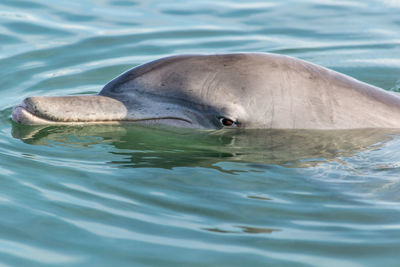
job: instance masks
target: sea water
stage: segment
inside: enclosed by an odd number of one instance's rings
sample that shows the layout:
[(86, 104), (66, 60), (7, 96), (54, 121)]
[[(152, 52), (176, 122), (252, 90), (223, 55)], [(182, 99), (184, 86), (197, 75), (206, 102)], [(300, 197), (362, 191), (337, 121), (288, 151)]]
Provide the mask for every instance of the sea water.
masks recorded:
[(294, 56), (344, 73), (387, 90), (400, 91), (400, 2), (391, 0), (332, 1), (328, 0), (242, 1), (195, 1), (59, 0), (0, 0), (0, 266), (400, 266), (400, 133), (395, 131), (369, 130), (334, 131), (270, 130), (230, 131), (201, 131), (139, 126), (34, 127), (17, 125), (11, 121), (12, 107), (30, 95), (67, 95), (96, 93), (108, 81), (127, 69), (164, 56), (188, 53), (270, 52)]

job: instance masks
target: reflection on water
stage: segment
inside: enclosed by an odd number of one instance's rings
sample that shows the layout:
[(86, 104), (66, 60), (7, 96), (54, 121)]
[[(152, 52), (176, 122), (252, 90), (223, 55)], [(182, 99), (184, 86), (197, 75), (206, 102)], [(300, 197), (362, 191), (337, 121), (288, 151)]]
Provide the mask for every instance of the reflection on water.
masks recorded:
[(383, 142), (390, 140), (395, 133), (400, 134), (399, 130), (381, 129), (338, 130), (327, 131), (323, 130), (232, 130), (206, 131), (155, 127), (155, 128), (128, 125), (112, 126), (103, 125), (79, 126), (24, 126), (13, 124), (12, 135), (26, 143), (37, 145), (49, 145), (54, 144), (65, 146), (88, 148), (94, 145), (102, 143), (112, 146), (110, 153), (122, 156), (120, 161), (110, 161), (109, 163), (124, 167), (153, 167), (170, 169), (175, 167), (196, 166), (211, 168), (215, 168), (215, 164), (221, 161), (226, 161), (250, 163), (254, 166), (258, 164), (277, 164), (287, 167), (306, 167), (315, 166), (319, 163), (330, 161), (341, 162), (340, 157), (350, 157), (362, 151), (374, 150), (379, 149)]

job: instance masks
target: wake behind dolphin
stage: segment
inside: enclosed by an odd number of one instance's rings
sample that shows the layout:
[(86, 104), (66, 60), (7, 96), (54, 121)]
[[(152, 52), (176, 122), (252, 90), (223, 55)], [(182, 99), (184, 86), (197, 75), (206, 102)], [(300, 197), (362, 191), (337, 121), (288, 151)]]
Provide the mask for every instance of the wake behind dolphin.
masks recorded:
[(180, 127), (214, 129), (227, 128), (292, 129), (343, 129), (366, 128), (400, 128), (400, 98), (384, 90), (362, 82), (345, 75), (302, 60), (282, 55), (263, 53), (237, 53), (214, 55), (185, 55), (166, 57), (131, 69), (111, 81), (96, 95), (88, 95), (53, 97), (29, 97), (13, 109), (12, 120), (22, 124), (58, 124), (129, 123), (162, 124)]

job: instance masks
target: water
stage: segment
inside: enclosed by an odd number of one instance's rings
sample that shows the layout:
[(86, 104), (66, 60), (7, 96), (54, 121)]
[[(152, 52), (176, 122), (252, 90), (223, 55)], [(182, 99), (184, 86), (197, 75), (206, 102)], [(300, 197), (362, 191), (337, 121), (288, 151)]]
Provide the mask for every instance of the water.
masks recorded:
[(339, 71), (388, 90), (400, 91), (400, 4), (394, 0), (342, 1), (319, 0), (311, 1), (167, 1), (51, 1), (41, 0), (29, 1), (1, 0), (0, 5), (0, 185), (0, 266), (205, 266), (398, 266), (400, 259), (400, 133), (393, 131), (366, 130), (321, 132), (317, 131), (235, 131), (203, 132), (160, 128), (105, 126), (77, 127), (31, 127), (14, 125), (9, 117), (13, 106), (29, 95), (62, 95), (98, 92), (107, 81), (127, 69), (147, 61), (172, 54), (250, 51), (281, 53), (301, 58)]

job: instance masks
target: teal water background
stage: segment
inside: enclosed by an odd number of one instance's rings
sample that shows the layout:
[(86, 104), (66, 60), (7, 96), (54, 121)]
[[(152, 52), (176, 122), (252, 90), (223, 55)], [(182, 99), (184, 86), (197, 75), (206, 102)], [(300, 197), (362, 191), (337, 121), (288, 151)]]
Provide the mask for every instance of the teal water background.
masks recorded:
[(168, 55), (185, 53), (272, 52), (298, 57), (336, 70), (388, 90), (400, 91), (400, 2), (395, 0), (341, 1), (294, 1), (135, 1), (114, 0), (34, 1), (0, 0), (0, 266), (400, 266), (400, 133), (374, 130), (321, 132), (315, 131), (230, 131), (205, 132), (131, 126), (65, 127), (31, 127), (14, 125), (10, 118), (12, 107), (30, 95), (65, 95), (98, 92), (107, 81), (133, 66)]

